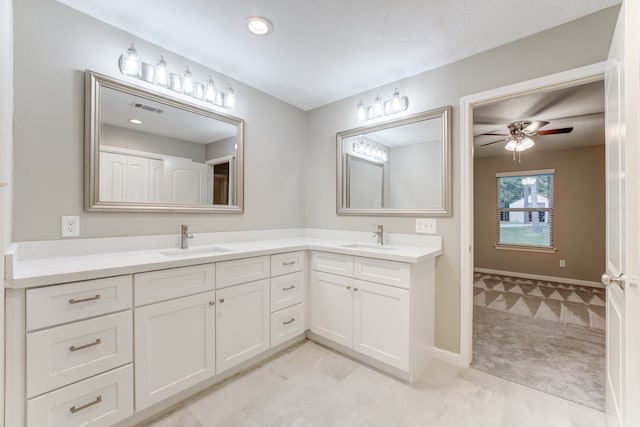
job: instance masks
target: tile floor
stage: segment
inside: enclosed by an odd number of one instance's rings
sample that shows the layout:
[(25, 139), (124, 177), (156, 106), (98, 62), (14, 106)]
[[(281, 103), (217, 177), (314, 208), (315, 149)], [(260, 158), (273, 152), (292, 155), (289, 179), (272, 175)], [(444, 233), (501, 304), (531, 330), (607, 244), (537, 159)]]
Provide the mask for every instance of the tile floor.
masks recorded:
[(208, 389), (177, 406), (169, 412), (147, 422), (144, 427), (206, 427), (223, 426), (244, 427), (267, 426), (313, 427), (346, 426), (388, 427), (399, 426), (434, 426), (451, 427), (498, 426), (593, 427), (606, 425), (605, 416), (602, 412), (525, 387), (470, 368), (457, 368), (435, 360), (420, 380), (413, 384), (407, 384), (312, 342), (303, 341), (262, 364)]

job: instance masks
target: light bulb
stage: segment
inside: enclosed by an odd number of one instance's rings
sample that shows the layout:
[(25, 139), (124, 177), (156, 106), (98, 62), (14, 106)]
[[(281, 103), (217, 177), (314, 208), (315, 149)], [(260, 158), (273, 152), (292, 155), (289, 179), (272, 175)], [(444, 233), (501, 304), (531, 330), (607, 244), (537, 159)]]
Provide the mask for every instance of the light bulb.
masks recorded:
[(185, 69), (183, 75), (183, 93), (188, 95), (192, 95), (193, 91), (193, 85), (192, 74), (190, 71), (188, 66), (185, 66)]
[(376, 117), (379, 117), (383, 115), (383, 102), (382, 98), (380, 94), (378, 94), (374, 102), (374, 113)]
[(129, 49), (121, 56), (120, 63), (120, 69), (123, 74), (128, 76), (139, 77), (140, 73), (140, 62), (137, 50), (134, 48), (134, 44), (131, 42)]
[(360, 121), (364, 121), (366, 118), (365, 106), (363, 101), (361, 99), (357, 106), (357, 120)]
[(168, 86), (168, 72), (167, 65), (162, 55), (161, 55), (159, 60), (155, 68), (154, 79), (154, 83), (161, 86), (166, 87)]
[(396, 88), (393, 95), (391, 103), (391, 108), (392, 112), (400, 112), (402, 108), (402, 101), (399, 93), (399, 89)]
[(229, 109), (235, 109), (236, 105), (236, 101), (235, 92), (233, 88), (232, 88), (230, 84), (226, 84), (226, 97), (225, 106)]
[(215, 100), (215, 86), (214, 81), (211, 76), (208, 76), (206, 84), (206, 101), (209, 102), (214, 102)]

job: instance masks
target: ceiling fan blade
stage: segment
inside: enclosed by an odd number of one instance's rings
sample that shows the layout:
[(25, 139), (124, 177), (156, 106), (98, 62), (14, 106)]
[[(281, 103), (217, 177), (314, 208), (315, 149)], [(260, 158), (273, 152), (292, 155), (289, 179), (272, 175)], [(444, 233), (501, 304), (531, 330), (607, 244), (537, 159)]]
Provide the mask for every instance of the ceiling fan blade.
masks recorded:
[(485, 133), (474, 135), (474, 137), (485, 136), (501, 136), (506, 137), (510, 135), (505, 133), (489, 132), (489, 133)]
[(550, 123), (547, 121), (535, 121), (530, 124), (530, 125), (522, 130), (531, 133), (535, 132), (539, 129), (545, 126)]
[(505, 141), (505, 139), (501, 139), (499, 140), (483, 144), (480, 146), (482, 147)]
[(546, 130), (542, 130), (537, 132), (537, 135), (540, 136), (558, 134), (570, 133), (573, 129), (573, 127), (566, 127), (568, 128), (563, 128)]

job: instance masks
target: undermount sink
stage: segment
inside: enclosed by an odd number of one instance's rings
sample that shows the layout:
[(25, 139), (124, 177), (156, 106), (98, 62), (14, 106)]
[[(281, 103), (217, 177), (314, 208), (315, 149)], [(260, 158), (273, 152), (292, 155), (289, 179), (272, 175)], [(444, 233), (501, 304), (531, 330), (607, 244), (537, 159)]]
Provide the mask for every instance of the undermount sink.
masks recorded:
[(226, 248), (215, 246), (205, 246), (201, 247), (195, 247), (184, 249), (177, 248), (160, 251), (157, 253), (167, 256), (172, 257), (176, 257), (196, 255), (216, 254), (219, 253), (230, 252), (231, 250)]
[(375, 244), (353, 243), (349, 243), (351, 244), (347, 244), (340, 246), (344, 248), (361, 249), (383, 250), (393, 250), (393, 248), (392, 247), (376, 245)]

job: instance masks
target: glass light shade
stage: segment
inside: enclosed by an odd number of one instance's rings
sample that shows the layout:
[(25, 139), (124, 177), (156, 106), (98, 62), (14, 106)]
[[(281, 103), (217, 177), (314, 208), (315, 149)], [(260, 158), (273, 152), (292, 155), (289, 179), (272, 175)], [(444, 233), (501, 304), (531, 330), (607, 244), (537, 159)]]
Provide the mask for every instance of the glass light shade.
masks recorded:
[(383, 102), (382, 98), (380, 94), (378, 94), (374, 102), (374, 113), (377, 118), (383, 114)]
[(214, 80), (210, 77), (212, 76), (208, 76), (206, 84), (206, 96), (205, 98), (207, 102), (215, 102), (215, 87)]
[(193, 86), (193, 96), (198, 99), (203, 100), (204, 98), (204, 85), (201, 83), (195, 83)]
[(516, 149), (516, 142), (514, 139), (510, 139), (506, 145), (505, 144), (505, 149), (509, 151), (515, 151)]
[(159, 60), (155, 68), (154, 79), (154, 83), (161, 86), (166, 87), (168, 86), (169, 76), (167, 65), (162, 55), (161, 55)]
[(226, 88), (226, 95), (225, 106), (230, 109), (235, 109), (236, 105), (236, 99), (235, 92), (231, 85), (227, 83)]
[(360, 101), (357, 106), (357, 117), (358, 121), (363, 121), (366, 119), (366, 115), (365, 106), (363, 100), (360, 100)]
[(392, 112), (400, 112), (402, 109), (402, 100), (400, 96), (399, 89), (396, 88), (393, 95), (391, 103), (391, 108)]
[(129, 49), (122, 56), (120, 62), (120, 67), (121, 71), (124, 75), (136, 77), (140, 76), (140, 67), (141, 65), (137, 50), (134, 48), (134, 44), (131, 42)]
[(521, 140), (520, 147), (518, 151), (523, 151), (533, 147), (535, 144), (535, 142), (531, 139), (527, 137), (526, 137)]
[(187, 65), (185, 68), (183, 75), (183, 86), (182, 84), (183, 93), (188, 95), (192, 95), (193, 91), (193, 83), (192, 74), (189, 69)]

